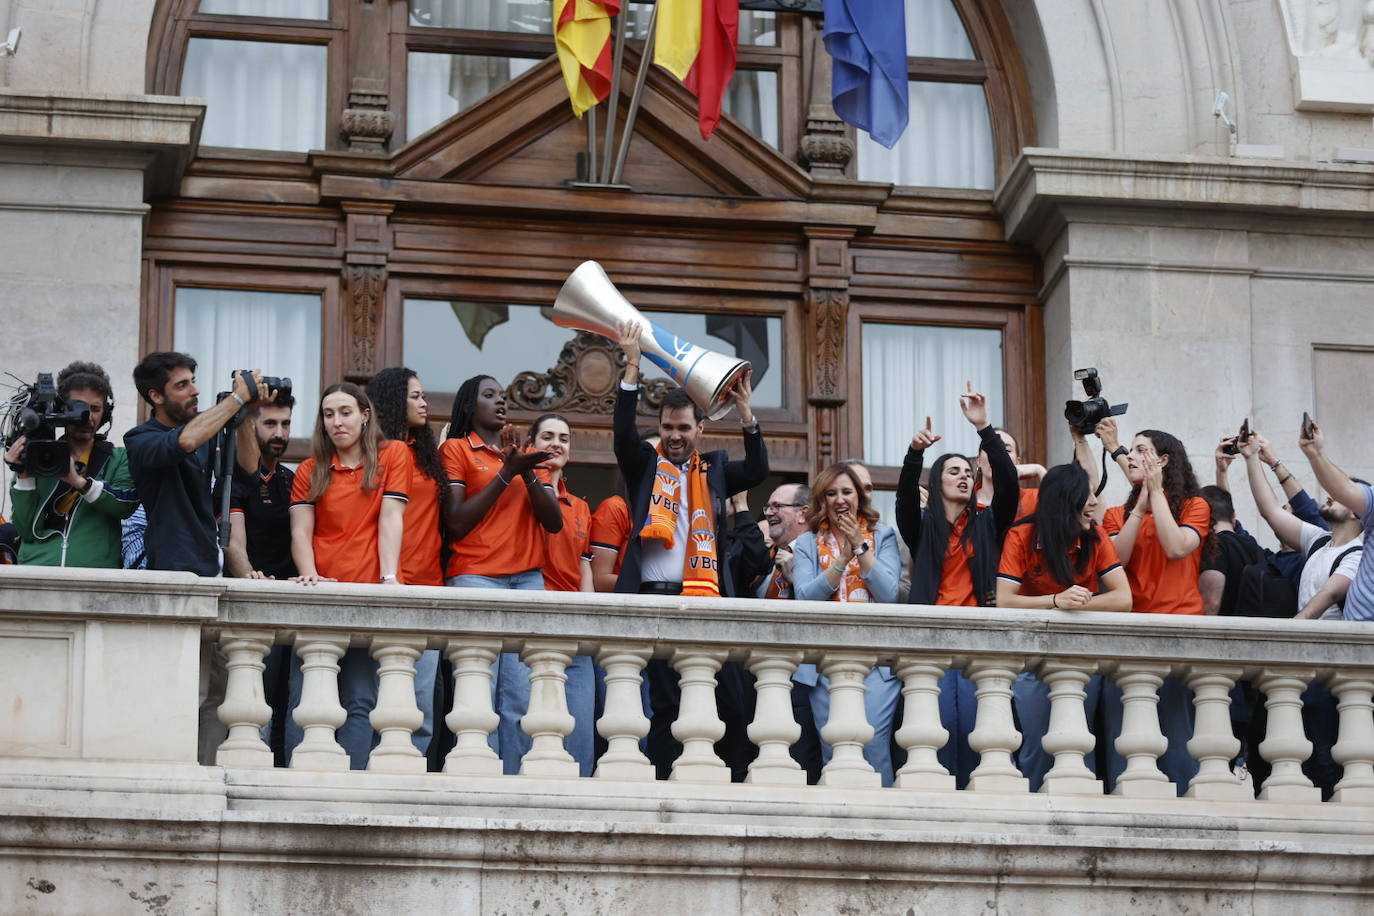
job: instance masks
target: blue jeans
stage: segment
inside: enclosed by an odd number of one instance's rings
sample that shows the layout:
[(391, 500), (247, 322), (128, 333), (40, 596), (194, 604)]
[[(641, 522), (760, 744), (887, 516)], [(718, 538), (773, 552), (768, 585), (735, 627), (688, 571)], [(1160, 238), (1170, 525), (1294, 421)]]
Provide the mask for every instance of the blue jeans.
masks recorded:
[[(1023, 672), (1012, 685), (1014, 706), (1022, 735), (1022, 741), (1017, 756), (1018, 765), (1022, 773), (1030, 782), (1030, 791), (1039, 791), (1045, 777), (1053, 766), (1054, 757), (1043, 749), (1042, 742), (1049, 729), (1051, 706), (1049, 686), (1031, 674)], [(1084, 687), (1086, 695), (1084, 705), (1087, 727), (1091, 731), (1101, 697), (1104, 679), (1101, 675), (1093, 675)], [(1084, 764), (1096, 775), (1097, 769), (1094, 751), (1084, 754)]]
[(938, 700), (942, 726), (949, 732), (949, 738), (937, 754), (937, 759), (955, 779), (957, 788), (962, 789), (966, 787), (972, 772), (980, 761), (981, 755), (971, 749), (967, 739), (976, 726), (977, 704), (975, 684), (963, 675), (963, 669), (949, 669), (939, 683), (940, 694)]
[[(901, 701), (902, 682), (892, 674), (887, 666), (872, 669), (865, 678), (864, 706), (866, 719), (874, 730), (874, 737), (863, 749), (864, 758), (881, 776), (883, 786), (891, 786), (894, 779), (894, 766), (892, 758), (892, 745), (895, 717)], [(818, 673), (814, 665), (801, 665), (794, 678), (798, 683), (811, 683), (810, 704), (816, 729), (820, 731), (828, 721), (829, 705), (828, 678)], [(832, 755), (832, 747), (822, 740), (820, 744), (822, 764), (828, 764)]]
[[(492, 689), (493, 707), (499, 718), (497, 729), (489, 738), (489, 745), (502, 758), (504, 771), (508, 776), (518, 773), (522, 758), (532, 745), (532, 740), (521, 727), (520, 720), (528, 711), (530, 696), (529, 669), (515, 653), (502, 653), (493, 667)], [(566, 694), (568, 707), (575, 720), (574, 732), (565, 739), (565, 746), (578, 763), (581, 776), (591, 776), (595, 761), (595, 677), (590, 657), (577, 656), (567, 668)], [(522, 590), (544, 590), (542, 571), (536, 569), (507, 576), (495, 577), (467, 574), (450, 577), (447, 581), (448, 586), (461, 587)]]
[[(1190, 780), (1198, 773), (1198, 763), (1187, 750), (1186, 745), (1193, 735), (1194, 723), (1194, 709), (1191, 690), (1179, 678), (1167, 677), (1159, 689), (1158, 712), (1161, 730), (1168, 742), (1167, 750), (1158, 760), (1161, 771), (1175, 784), (1177, 795), (1185, 796)], [(1109, 680), (1106, 684), (1103, 698), (1108, 744), (1108, 771), (1105, 789), (1110, 794), (1117, 779), (1125, 769), (1125, 758), (1115, 751), (1115, 742), (1121, 733), (1123, 714), (1122, 690)]]
[[(378, 663), (365, 648), (349, 648), (339, 662), (338, 688), (339, 702), (346, 712), (346, 721), (336, 732), (336, 739), (349, 756), (351, 769), (357, 770), (366, 769), (369, 756), (378, 739), (370, 723), (369, 714), (376, 704), (378, 691)], [(300, 657), (292, 652), (289, 682), (289, 709), (293, 714), (300, 702), (303, 679)], [(288, 767), (292, 753), (303, 737), (303, 730), (289, 713), (286, 728), (286, 754)]]
[(434, 716), (435, 688), (440, 659), (440, 650), (427, 650), (422, 652), (416, 663), (414, 689), (417, 706), (422, 715), (422, 724), (412, 735), (412, 743), (422, 755), (427, 754), (434, 732)]

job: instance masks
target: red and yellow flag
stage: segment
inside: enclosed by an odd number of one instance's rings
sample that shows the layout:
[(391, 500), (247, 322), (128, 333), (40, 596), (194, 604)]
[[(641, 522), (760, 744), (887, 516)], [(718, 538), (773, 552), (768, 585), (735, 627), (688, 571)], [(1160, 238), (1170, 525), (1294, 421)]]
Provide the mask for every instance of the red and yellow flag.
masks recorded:
[(557, 53), (575, 116), (580, 118), (584, 112), (606, 98), (610, 92), (613, 53), (611, 37), (610, 18), (620, 12), (621, 0), (554, 0), (554, 14), (553, 24)]
[(698, 95), (698, 122), (702, 137), (708, 139), (721, 118), (724, 92), (734, 74), (738, 42), (738, 0), (659, 0), (654, 61), (682, 80), (688, 89)]

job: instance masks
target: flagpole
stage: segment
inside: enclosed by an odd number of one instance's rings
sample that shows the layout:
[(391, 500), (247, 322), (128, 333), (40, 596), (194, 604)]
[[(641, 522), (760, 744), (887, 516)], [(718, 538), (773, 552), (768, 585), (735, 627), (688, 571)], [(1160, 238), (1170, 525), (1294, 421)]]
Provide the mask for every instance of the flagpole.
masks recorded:
[(656, 22), (660, 4), (655, 3), (650, 16), (643, 54), (630, 101), (613, 172), (608, 183), (620, 185), (628, 156), (629, 145), (647, 76), (653, 61), (653, 54), (656, 37)]
[(593, 105), (585, 113), (584, 118), (586, 122), (586, 138), (588, 153), (586, 181), (592, 184), (598, 183), (598, 158), (597, 139), (596, 116), (597, 106)]
[(624, 50), (626, 35), (626, 23), (628, 0), (625, 1), (616, 17), (612, 76), (605, 131), (604, 150), (599, 173), (593, 168), (593, 172), (609, 179), (612, 169), (612, 159), (614, 144), (614, 134), (622, 77)]

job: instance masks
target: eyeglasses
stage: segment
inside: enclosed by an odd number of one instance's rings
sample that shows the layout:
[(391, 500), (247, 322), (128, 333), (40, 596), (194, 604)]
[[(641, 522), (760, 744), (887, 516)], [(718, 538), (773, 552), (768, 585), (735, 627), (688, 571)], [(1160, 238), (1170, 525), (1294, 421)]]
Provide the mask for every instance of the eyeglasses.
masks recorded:
[(785, 508), (804, 508), (807, 504), (769, 502), (765, 507), (765, 511), (779, 511)]

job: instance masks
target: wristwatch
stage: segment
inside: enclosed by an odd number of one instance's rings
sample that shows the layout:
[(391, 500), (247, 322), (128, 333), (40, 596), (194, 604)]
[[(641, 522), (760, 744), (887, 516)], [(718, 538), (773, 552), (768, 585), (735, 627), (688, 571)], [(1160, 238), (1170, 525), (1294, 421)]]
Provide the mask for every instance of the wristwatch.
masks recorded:
[(868, 543), (864, 542), (854, 549), (853, 554), (854, 557), (858, 557), (869, 551), (871, 549)]
[(90, 477), (87, 477), (83, 486), (78, 490), (82, 495), (89, 493), (93, 486), (94, 482), (94, 478)]
[(1111, 458), (1114, 460), (1120, 457), (1130, 454), (1127, 448), (1119, 445), (1111, 454)]
[(380, 577), (380, 582), (383, 584), (395, 582), (397, 578), (395, 574), (382, 574)]

